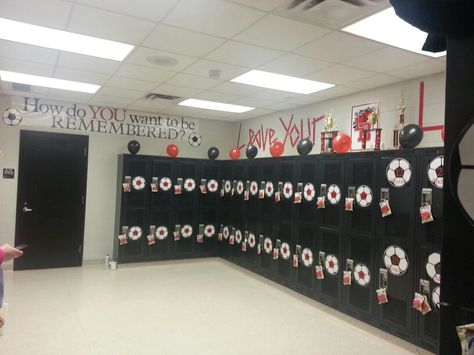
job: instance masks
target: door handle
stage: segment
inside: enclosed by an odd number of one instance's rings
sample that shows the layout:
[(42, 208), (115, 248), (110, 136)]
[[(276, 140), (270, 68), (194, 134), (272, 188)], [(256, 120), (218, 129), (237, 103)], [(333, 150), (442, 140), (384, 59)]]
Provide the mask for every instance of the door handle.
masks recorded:
[(24, 211), (22, 212), (29, 212), (33, 211), (33, 210), (25, 206), (25, 208), (24, 206), (22, 210)]

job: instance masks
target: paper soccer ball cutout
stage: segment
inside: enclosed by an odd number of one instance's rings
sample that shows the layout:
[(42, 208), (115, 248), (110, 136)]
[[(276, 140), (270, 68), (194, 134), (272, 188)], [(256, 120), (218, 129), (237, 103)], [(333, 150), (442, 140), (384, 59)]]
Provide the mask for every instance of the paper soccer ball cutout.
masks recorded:
[(293, 186), (291, 182), (285, 182), (283, 186), (283, 194), (286, 199), (291, 199), (291, 198), (293, 194)]
[(311, 183), (306, 183), (303, 190), (303, 195), (305, 200), (309, 202), (313, 201), (315, 196), (315, 188), (313, 184)]
[(338, 203), (340, 203), (339, 202), (341, 198), (341, 191), (339, 187), (335, 184), (333, 184), (329, 186), (327, 194), (327, 198), (330, 203), (334, 205)]
[(235, 232), (235, 241), (238, 245), (239, 244), (242, 242), (242, 233), (238, 228)]
[(274, 192), (274, 186), (272, 182), (271, 181), (267, 181), (265, 187), (265, 193), (268, 198), (272, 197)]
[(181, 236), (184, 238), (188, 238), (192, 235), (193, 231), (193, 229), (191, 225), (187, 224), (181, 228)]
[(366, 185), (362, 185), (357, 188), (356, 193), (356, 201), (359, 206), (364, 208), (369, 206), (371, 204), (373, 197), (372, 190)]
[(371, 278), (370, 273), (370, 272), (367, 266), (361, 263), (360, 263), (355, 266), (354, 271), (354, 273), (353, 271), (355, 281), (361, 286), (367, 286), (369, 283)]
[(188, 140), (189, 144), (194, 147), (198, 147), (201, 143), (202, 142), (202, 138), (200, 134), (195, 132), (193, 132), (189, 135)]
[(7, 108), (3, 113), (2, 117), (4, 122), (8, 125), (12, 126), (16, 126), (20, 124), (22, 120), (22, 116), (20, 112), (16, 109), (11, 108)]
[(440, 286), (438, 286), (433, 289), (431, 299), (434, 306), (438, 309), (440, 308)]
[(396, 158), (391, 161), (387, 167), (386, 172), (386, 176), (389, 183), (393, 186), (399, 188), (404, 186), (410, 181), (412, 173), (411, 172), (411, 168), (410, 164), (407, 160), (400, 158)]
[(253, 233), (249, 233), (248, 238), (248, 244), (250, 248), (254, 248), (256, 244), (256, 239), (254, 234)]
[(428, 178), (430, 182), (433, 186), (441, 189), (443, 188), (444, 168), (444, 157), (442, 156), (438, 156), (431, 161), (428, 166), (427, 171)]
[[(472, 149), (472, 143), (474, 140), (474, 120), (467, 124), (466, 133), (461, 138), (458, 145), (459, 151), (460, 166), (450, 166), (454, 173), (450, 174), (455, 178), (451, 180), (452, 190), (457, 192), (457, 197), (464, 212), (470, 220), (471, 224), (474, 224), (474, 204), (471, 202), (474, 201), (474, 190), (472, 182), (474, 181), (474, 155)], [(459, 173), (457, 180), (457, 187), (455, 177)]]
[(143, 190), (146, 184), (146, 182), (144, 178), (140, 176), (136, 176), (132, 181), (132, 185), (135, 190)]
[(165, 226), (160, 226), (156, 229), (155, 234), (156, 238), (159, 240), (163, 240), (167, 238), (168, 234), (168, 228)]
[(405, 274), (408, 268), (409, 264), (408, 257), (404, 249), (399, 246), (395, 245), (389, 245), (385, 250), (383, 256), (384, 263), (386, 268), (392, 275), (399, 276)]
[(331, 254), (327, 254), (325, 260), (325, 268), (328, 274), (332, 276), (338, 275), (337, 274), (339, 270), (339, 263), (337, 257)]
[(160, 179), (159, 185), (161, 190), (163, 191), (167, 191), (171, 189), (172, 185), (171, 179), (167, 177), (164, 177)]
[(435, 283), (440, 284), (441, 278), (441, 257), (440, 253), (436, 252), (429, 254), (425, 266), (427, 274)]
[(304, 248), (302, 251), (302, 255), (301, 258), (304, 266), (309, 267), (313, 264), (313, 255), (312, 251), (308, 248)]
[(257, 195), (258, 191), (258, 185), (256, 181), (252, 181), (250, 185), (250, 193), (253, 195)]
[(230, 180), (226, 180), (224, 184), (224, 189), (225, 193), (230, 193), (231, 191), (231, 182)]
[(133, 226), (129, 229), (128, 233), (128, 237), (132, 240), (137, 240), (141, 238), (142, 234), (142, 229), (138, 226)]
[(184, 189), (189, 192), (193, 191), (195, 189), (196, 185), (195, 180), (191, 178), (187, 178), (184, 182)]
[(244, 189), (244, 185), (242, 181), (238, 181), (236, 185), (236, 191), (238, 195), (241, 195), (243, 193)]
[(280, 247), (280, 253), (283, 259), (287, 260), (291, 257), (290, 256), (291, 253), (289, 244), (287, 242), (283, 242)]
[(228, 239), (230, 234), (229, 227), (227, 226), (226, 225), (223, 229), (223, 236), (226, 241)]
[(204, 235), (207, 237), (213, 237), (215, 233), (215, 227), (212, 225), (206, 225), (204, 228)]
[(271, 254), (272, 252), (272, 240), (269, 238), (267, 236), (264, 240), (264, 249), (267, 254)]
[(209, 192), (216, 192), (218, 189), (218, 184), (216, 180), (212, 179), (210, 179), (207, 183), (207, 188)]

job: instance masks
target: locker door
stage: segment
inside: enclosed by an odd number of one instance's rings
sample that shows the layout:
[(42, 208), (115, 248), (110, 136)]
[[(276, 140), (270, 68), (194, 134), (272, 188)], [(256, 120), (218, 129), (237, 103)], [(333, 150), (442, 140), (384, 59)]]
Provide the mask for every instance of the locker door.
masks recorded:
[[(243, 264), (245, 256), (242, 251), (242, 243), (245, 236), (245, 214), (243, 210), (244, 206), (243, 193), (240, 193), (243, 183), (244, 169), (244, 162), (238, 161), (233, 164), (231, 196), (232, 220), (232, 225), (235, 229), (234, 238), (234, 244), (229, 246), (230, 250), (230, 256), (231, 260), (239, 264)], [(236, 188), (238, 184), (240, 188)]]
[[(275, 246), (277, 227), (274, 220), (275, 208), (267, 198), (259, 199), (258, 192), (262, 186), (262, 182), (273, 179), (277, 171), (279, 164), (266, 159), (255, 172), (249, 171), (250, 181), (250, 196), (249, 207), (256, 206), (257, 210), (251, 209), (248, 210), (248, 215), (253, 214), (261, 221), (260, 235), (263, 236), (263, 241), (261, 253), (259, 256), (259, 269), (262, 274), (269, 278), (274, 278), (274, 269), (272, 255), (272, 251)], [(255, 191), (254, 186), (257, 186), (257, 191)]]
[[(257, 272), (259, 256), (257, 253), (257, 249), (256, 244), (258, 243), (259, 235), (261, 231), (260, 226), (261, 221), (260, 219), (258, 206), (253, 198), (251, 201), (249, 195), (249, 200), (244, 202), (246, 217), (246, 225), (245, 229), (248, 233), (247, 238), (247, 250), (244, 254), (245, 262), (246, 267), (255, 272)], [(248, 180), (249, 182), (253, 179), (256, 179), (255, 174), (258, 170), (258, 166), (253, 162), (248, 162), (245, 167), (244, 174), (242, 180), (245, 190)]]
[[(233, 161), (226, 161), (222, 163), (222, 173), (220, 181), (218, 179), (219, 187), (218, 191), (219, 197), (218, 201), (219, 211), (219, 216), (220, 224), (223, 228), (223, 236), (222, 241), (218, 242), (218, 246), (221, 257), (227, 258), (230, 252), (229, 245), (229, 235), (232, 228), (232, 215), (231, 196), (229, 187), (231, 187), (232, 175), (232, 167)], [(221, 191), (224, 191), (224, 195), (220, 197)]]

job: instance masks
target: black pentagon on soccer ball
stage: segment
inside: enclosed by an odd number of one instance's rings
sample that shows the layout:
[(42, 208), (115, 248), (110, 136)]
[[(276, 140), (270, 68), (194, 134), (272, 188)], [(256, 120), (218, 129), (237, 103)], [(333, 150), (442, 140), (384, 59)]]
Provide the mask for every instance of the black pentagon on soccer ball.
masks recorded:
[(11, 112), (9, 112), (8, 115), (8, 119), (10, 119), (12, 121), (16, 119), (16, 114)]

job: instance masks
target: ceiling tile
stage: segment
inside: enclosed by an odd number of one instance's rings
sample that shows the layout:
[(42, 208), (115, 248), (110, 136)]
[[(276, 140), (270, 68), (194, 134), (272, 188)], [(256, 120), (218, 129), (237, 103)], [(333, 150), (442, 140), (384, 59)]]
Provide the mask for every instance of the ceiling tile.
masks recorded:
[(293, 52), (306, 56), (331, 62), (338, 63), (369, 53), (384, 47), (383, 44), (356, 36), (336, 31), (335, 31), (317, 39), (312, 42), (297, 49)]
[(244, 42), (285, 51), (289, 51), (294, 49), (329, 32), (330, 30), (316, 26), (283, 18), (279, 16), (268, 15), (261, 19), (244, 31), (238, 34), (234, 39)]
[(380, 74), (367, 78), (349, 82), (345, 85), (348, 87), (357, 89), (361, 91), (376, 87), (379, 87), (391, 84), (397, 82), (402, 81), (402, 79), (382, 74)]
[(80, 5), (76, 5), (72, 13), (67, 30), (74, 32), (111, 40), (133, 44), (138, 44), (149, 34), (155, 25), (153, 22), (148, 21), (110, 12), (103, 10)]
[(65, 29), (66, 27), (68, 18), (72, 7), (71, 3), (60, 0), (43, 0), (39, 1), (23, 0), (0, 0), (0, 11), (1, 17), (37, 25), (58, 29)]
[(222, 80), (212, 79), (199, 76), (192, 75), (188, 74), (180, 73), (170, 79), (166, 83), (168, 84), (187, 87), (191, 88), (200, 89), (208, 89), (220, 84), (224, 82)]
[(259, 97), (245, 97), (231, 102), (233, 104), (246, 106), (258, 108), (259, 107), (264, 107), (268, 106), (269, 107), (273, 104), (279, 102), (277, 101), (278, 100)]
[(155, 83), (151, 81), (145, 81), (127, 78), (122, 77), (118, 76), (114, 76), (107, 82), (107, 86), (132, 90), (149, 92), (156, 87), (158, 83)]
[(178, 96), (184, 99), (185, 98), (189, 98), (203, 90), (198, 89), (179, 86), (173, 85), (167, 84), (169, 83), (165, 83), (160, 85), (153, 90), (153, 92), (163, 94), (169, 95)]
[(173, 105), (163, 109), (163, 113), (174, 116), (181, 116), (195, 117), (200, 118), (198, 117), (203, 117), (202, 113), (206, 110), (189, 107), (185, 106)]
[(298, 107), (299, 105), (300, 104), (289, 102), (285, 102), (284, 101), (280, 102), (274, 103), (266, 107), (262, 107), (262, 108), (272, 110), (278, 111), (285, 110), (295, 107)]
[(134, 16), (155, 21), (161, 20), (166, 13), (176, 4), (178, 0), (162, 0), (156, 1), (154, 0), (140, 1), (138, 5), (135, 1), (100, 0), (74, 0), (79, 3), (112, 11), (131, 16)]
[(58, 57), (59, 51), (51, 49), (44, 48), (36, 46), (28, 45), (4, 40), (0, 40), (0, 52), (2, 56), (12, 58), (53, 65), (55, 65)]
[(211, 110), (202, 110), (200, 114), (200, 117), (204, 118), (202, 119), (219, 120), (226, 120), (228, 116), (229, 117), (230, 117), (235, 114), (234, 113), (221, 111)]
[(270, 49), (255, 46), (243, 43), (232, 41), (228, 41), (216, 50), (207, 55), (207, 59), (218, 61), (226, 63), (249, 67), (253, 68), (264, 64), (277, 57), (282, 54), (282, 52)]
[(343, 84), (352, 81), (360, 79), (369, 77), (375, 75), (376, 73), (355, 68), (337, 64), (316, 72), (315, 72), (307, 76), (308, 79), (316, 80), (336, 84)]
[[(173, 71), (180, 71), (182, 70), (197, 60), (197, 59), (192, 57), (171, 53), (152, 49), (143, 47), (138, 47), (133, 50), (131, 54), (127, 57), (126, 62), (134, 64), (142, 65), (150, 67)], [(147, 59), (156, 56), (160, 56), (174, 58), (179, 62), (177, 64), (170, 66), (159, 66), (155, 64), (149, 62)]]
[(231, 65), (212, 61), (204, 60), (199, 60), (184, 70), (185, 73), (193, 74), (205, 77), (209, 77), (209, 72), (213, 69), (221, 70), (220, 77), (223, 80), (230, 80), (250, 70), (249, 68)]
[(233, 121), (237, 121), (244, 120), (261, 116), (267, 115), (272, 113), (276, 111), (267, 109), (260, 108), (256, 108), (256, 109), (242, 113), (237, 113), (234, 115), (228, 117), (230, 120), (230, 117)]
[(228, 38), (233, 36), (247, 27), (264, 15), (264, 13), (250, 8), (218, 0), (201, 0), (199, 1), (181, 1), (171, 12), (165, 19), (164, 23), (204, 33)]
[(383, 73), (406, 66), (416, 64), (430, 59), (423, 55), (408, 52), (404, 50), (391, 47), (386, 47), (384, 48), (353, 59), (346, 62), (345, 64), (351, 66), (370, 71), (373, 71)]
[(406, 79), (414, 78), (433, 74), (446, 71), (446, 63), (438, 60), (431, 60), (424, 62), (402, 68), (389, 72), (387, 74), (395, 76)]
[(66, 80), (78, 81), (81, 82), (102, 85), (106, 82), (109, 77), (109, 75), (86, 71), (69, 68), (63, 67), (56, 67), (54, 73), (54, 77)]
[(343, 96), (354, 93), (360, 90), (357, 89), (343, 86), (341, 86), (340, 85), (318, 92), (318, 96), (326, 98), (333, 98)]
[(282, 56), (258, 68), (260, 70), (268, 71), (287, 75), (303, 77), (306, 78), (305, 76), (310, 73), (317, 71), (332, 65), (331, 63), (326, 62), (304, 57), (289, 53)]
[(18, 72), (28, 74), (43, 76), (52, 76), (54, 71), (54, 66), (45, 64), (32, 62), (9, 58), (0, 57), (0, 69), (10, 71)]
[(257, 87), (243, 84), (230, 82), (226, 82), (213, 88), (213, 91), (226, 93), (227, 94), (246, 96), (250, 96), (263, 89)]
[(128, 99), (139, 99), (143, 98), (146, 94), (146, 92), (133, 90), (128, 90), (120, 88), (111, 87), (107, 86), (103, 86), (97, 93), (97, 94), (107, 96), (113, 96)]
[(254, 94), (249, 96), (256, 98), (260, 98), (277, 101), (286, 100), (307, 96), (307, 95), (277, 90), (267, 89), (261, 89), (260, 91)]
[(224, 39), (212, 36), (201, 34), (187, 30), (182, 29), (165, 25), (159, 25), (142, 44), (144, 46), (181, 54), (192, 56), (201, 57), (205, 55), (219, 46), (224, 43)]
[(131, 78), (159, 83), (163, 82), (167, 80), (177, 74), (174, 72), (152, 67), (148, 67), (126, 63), (123, 63), (115, 74), (124, 77)]
[(233, 95), (212, 91), (204, 91), (192, 97), (194, 98), (204, 100), (220, 102), (225, 102), (225, 103), (237, 100), (243, 97), (241, 96), (243, 95)]
[(137, 100), (127, 106), (127, 109), (149, 112), (157, 112), (162, 110), (163, 108), (168, 107), (175, 104), (174, 102), (166, 100), (152, 100), (154, 101), (146, 100)]
[(61, 52), (59, 56), (58, 65), (71, 68), (81, 69), (87, 71), (91, 71), (106, 74), (111, 74), (115, 72), (120, 65), (120, 63), (115, 61), (83, 55), (64, 52)]
[(255, 8), (265, 11), (271, 11), (278, 7), (281, 3), (282, 3), (286, 0), (257, 0), (259, 1), (252, 0), (230, 0), (231, 2)]
[(91, 104), (103, 106), (111, 106), (117, 108), (124, 108), (128, 106), (130, 104), (136, 101), (135, 99), (129, 99), (121, 97), (117, 97), (97, 94), (88, 102)]
[(83, 93), (64, 90), (54, 89), (49, 89), (48, 98), (51, 99), (69, 102), (78, 103), (87, 103), (93, 96), (93, 94)]

